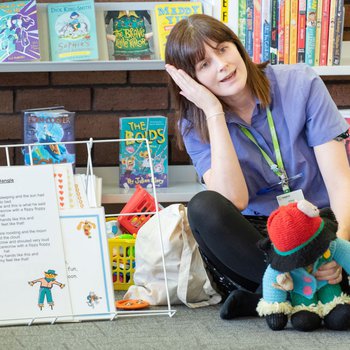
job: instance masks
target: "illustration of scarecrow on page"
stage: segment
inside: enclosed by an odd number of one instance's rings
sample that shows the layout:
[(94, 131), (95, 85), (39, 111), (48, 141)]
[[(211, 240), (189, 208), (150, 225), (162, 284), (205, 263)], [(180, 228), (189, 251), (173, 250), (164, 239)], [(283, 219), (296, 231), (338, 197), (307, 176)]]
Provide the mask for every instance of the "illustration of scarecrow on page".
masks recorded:
[(28, 282), (29, 285), (32, 286), (36, 283), (40, 283), (39, 296), (38, 301), (38, 305), (41, 311), (43, 309), (44, 305), (45, 297), (47, 302), (47, 303), (53, 310), (54, 303), (53, 301), (51, 289), (52, 289), (53, 285), (58, 285), (61, 289), (65, 287), (65, 285), (59, 282), (55, 279), (57, 275), (55, 271), (56, 270), (49, 269), (49, 270), (44, 272), (45, 277), (34, 280)]

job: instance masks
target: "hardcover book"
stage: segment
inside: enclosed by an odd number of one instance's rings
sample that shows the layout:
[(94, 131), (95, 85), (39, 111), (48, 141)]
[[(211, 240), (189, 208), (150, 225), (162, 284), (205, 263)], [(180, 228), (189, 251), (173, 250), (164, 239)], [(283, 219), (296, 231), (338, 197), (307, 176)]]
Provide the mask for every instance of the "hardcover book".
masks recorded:
[(37, 60), (40, 59), (39, 38), (38, 31), (36, 0), (31, 0), (25, 1), (4, 2), (0, 3), (0, 62), (17, 62)]
[(81, 1), (65, 3), (58, 3), (48, 4), (48, 17), (49, 27), (50, 45), (51, 61), (89, 60), (98, 59), (98, 50), (94, 0)]
[(199, 2), (171, 2), (173, 3), (159, 4), (154, 7), (154, 26), (153, 26), (155, 34), (154, 36), (155, 46), (159, 56), (162, 61), (165, 57), (165, 47), (168, 35), (175, 24), (181, 20), (188, 17), (193, 14), (198, 14), (202, 13), (202, 4)]
[[(24, 135), (23, 140), (25, 144), (68, 142), (75, 140), (75, 133), (74, 122), (75, 112), (70, 112), (61, 108), (45, 108), (43, 109), (37, 109), (25, 110), (23, 115), (24, 129)], [(30, 155), (28, 146), (23, 149), (24, 159), (26, 165), (32, 164), (36, 165), (41, 164), (70, 163), (75, 166), (75, 148), (74, 144), (49, 144), (51, 145), (32, 146)]]
[(119, 185), (123, 188), (135, 188), (138, 184), (146, 188), (152, 187), (151, 174), (151, 165), (150, 158), (151, 156), (156, 187), (167, 187), (168, 183), (168, 131), (167, 118), (163, 116), (151, 116), (147, 117), (130, 117), (120, 118), (120, 139), (148, 139), (149, 143), (150, 153), (148, 152), (146, 142), (141, 140), (120, 141), (119, 146)]
[(153, 37), (151, 16), (149, 11), (145, 10), (117, 10), (115, 11), (109, 11), (105, 12), (104, 17), (109, 55), (109, 59), (113, 60), (148, 59), (153, 59)]

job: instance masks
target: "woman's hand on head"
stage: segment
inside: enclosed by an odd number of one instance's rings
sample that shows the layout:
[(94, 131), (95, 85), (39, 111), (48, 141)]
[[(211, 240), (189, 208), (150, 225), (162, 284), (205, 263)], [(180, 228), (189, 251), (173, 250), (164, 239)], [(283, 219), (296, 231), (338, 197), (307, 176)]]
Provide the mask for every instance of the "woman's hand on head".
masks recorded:
[(165, 68), (167, 72), (180, 89), (180, 94), (193, 103), (199, 108), (202, 109), (207, 116), (222, 111), (222, 106), (219, 100), (211, 91), (201, 84), (196, 81), (191, 77), (184, 71), (176, 68), (172, 65), (166, 64)]
[(336, 261), (332, 261), (323, 265), (316, 271), (315, 276), (318, 280), (327, 280), (329, 284), (336, 284), (341, 282), (342, 278), (342, 267), (335, 262)]

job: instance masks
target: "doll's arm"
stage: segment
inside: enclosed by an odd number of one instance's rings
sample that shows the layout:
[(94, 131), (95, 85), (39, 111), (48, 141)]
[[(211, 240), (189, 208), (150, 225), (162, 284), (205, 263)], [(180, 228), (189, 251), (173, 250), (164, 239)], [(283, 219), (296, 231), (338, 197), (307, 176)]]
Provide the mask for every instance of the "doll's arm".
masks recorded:
[(331, 242), (331, 248), (330, 246), (331, 252), (333, 249), (333, 258), (338, 264), (344, 268), (348, 275), (350, 275), (350, 242), (342, 239), (338, 238)]

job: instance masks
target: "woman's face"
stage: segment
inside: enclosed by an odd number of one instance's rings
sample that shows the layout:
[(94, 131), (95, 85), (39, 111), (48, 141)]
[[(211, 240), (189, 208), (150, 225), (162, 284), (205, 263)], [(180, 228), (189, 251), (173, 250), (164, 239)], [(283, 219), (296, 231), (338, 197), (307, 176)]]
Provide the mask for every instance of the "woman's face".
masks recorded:
[(247, 70), (244, 62), (235, 44), (231, 42), (224, 42), (219, 44), (212, 42), (211, 46), (205, 45), (206, 54), (204, 59), (196, 64), (195, 69), (197, 80), (206, 87), (218, 97), (231, 97), (237, 96), (245, 90), (247, 79)]

